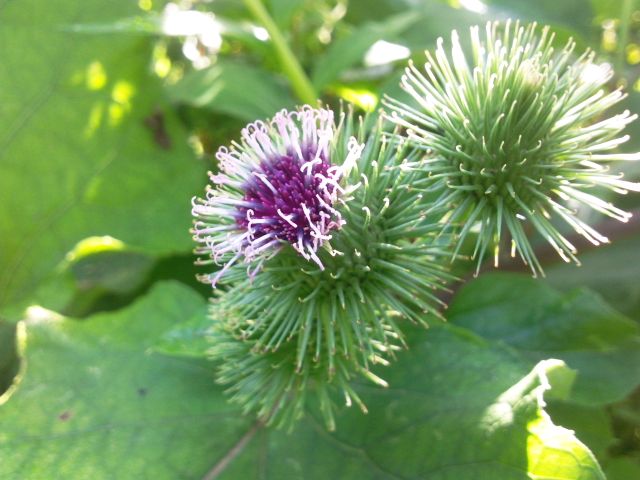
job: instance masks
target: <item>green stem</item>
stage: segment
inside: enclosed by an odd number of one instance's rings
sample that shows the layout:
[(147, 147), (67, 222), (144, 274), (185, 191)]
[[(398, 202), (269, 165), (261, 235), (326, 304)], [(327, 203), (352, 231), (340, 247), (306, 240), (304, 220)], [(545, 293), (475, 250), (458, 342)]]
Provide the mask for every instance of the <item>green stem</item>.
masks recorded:
[(269, 34), (275, 50), (281, 64), (283, 71), (289, 79), (293, 89), (300, 100), (313, 106), (317, 103), (317, 95), (313, 86), (298, 61), (289, 47), (280, 30), (264, 6), (261, 0), (244, 0), (245, 5), (257, 21), (262, 24)]
[(635, 0), (623, 0), (620, 15), (620, 28), (619, 43), (616, 62), (616, 68), (618, 75), (624, 76), (625, 57), (626, 49), (629, 37), (629, 31), (630, 21), (635, 5)]

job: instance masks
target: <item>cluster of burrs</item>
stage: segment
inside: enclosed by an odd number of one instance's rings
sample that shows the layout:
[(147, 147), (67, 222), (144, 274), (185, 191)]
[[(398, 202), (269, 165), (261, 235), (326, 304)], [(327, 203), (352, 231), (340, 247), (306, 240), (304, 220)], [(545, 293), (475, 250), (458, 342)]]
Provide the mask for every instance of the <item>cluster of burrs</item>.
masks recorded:
[(403, 323), (426, 325), (430, 319), (441, 318), (439, 293), (452, 278), (446, 268), (459, 254), (465, 239), (476, 236), (469, 253), (480, 262), (491, 249), (497, 259), (505, 237), (511, 240), (512, 248), (535, 273), (542, 271), (528, 237), (537, 230), (565, 260), (577, 261), (575, 248), (555, 224), (559, 218), (596, 245), (607, 240), (581, 219), (579, 209), (584, 205), (625, 222), (630, 216), (599, 196), (603, 188), (622, 194), (640, 187), (608, 172), (611, 160), (637, 160), (640, 156), (610, 153), (628, 138), (617, 134), (635, 117), (626, 112), (608, 118), (602, 114), (624, 96), (619, 90), (605, 91), (611, 72), (593, 63), (592, 52), (573, 59), (573, 42), (557, 52), (547, 29), (490, 23), (482, 40), (476, 27), (471, 30), (472, 64), (468, 63), (454, 31), (450, 61), (440, 40), (434, 56), (429, 53), (423, 71), (410, 64), (401, 84), (414, 100), (411, 105), (387, 97), (388, 112), (376, 120), (355, 118), (352, 114), (308, 107), (277, 113), (271, 121), (251, 123), (242, 131), (241, 140), (217, 151), (218, 168), (203, 199), (193, 199), (194, 235), (201, 264), (218, 264), (217, 270), (200, 278), (217, 288), (212, 303), (212, 356), (218, 363), (217, 380), (226, 386), (232, 400), (270, 424), (291, 425), (311, 404), (318, 408), (331, 430), (338, 398), (367, 410), (352, 382), (360, 376), (387, 385), (371, 368), (387, 364), (404, 344)]

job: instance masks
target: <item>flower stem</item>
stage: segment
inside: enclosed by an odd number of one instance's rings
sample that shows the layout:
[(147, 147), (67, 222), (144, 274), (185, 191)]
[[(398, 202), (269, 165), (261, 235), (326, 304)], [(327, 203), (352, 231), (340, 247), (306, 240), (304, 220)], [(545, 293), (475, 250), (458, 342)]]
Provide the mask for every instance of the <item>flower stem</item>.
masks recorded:
[(313, 86), (298, 61), (289, 47), (280, 30), (266, 9), (261, 0), (244, 0), (245, 5), (257, 21), (261, 23), (268, 32), (273, 43), (274, 48), (282, 67), (283, 71), (290, 81), (293, 89), (297, 96), (302, 102), (307, 103), (313, 106), (317, 103), (317, 95)]
[(218, 478), (219, 476), (226, 468), (244, 449), (260, 429), (264, 427), (264, 423), (260, 421), (256, 421), (253, 425), (223, 457), (206, 473), (202, 480), (213, 480)]
[(620, 15), (620, 29), (619, 42), (616, 63), (616, 67), (618, 74), (624, 76), (623, 70), (625, 65), (625, 54), (629, 36), (630, 19), (636, 2), (635, 0), (623, 0)]

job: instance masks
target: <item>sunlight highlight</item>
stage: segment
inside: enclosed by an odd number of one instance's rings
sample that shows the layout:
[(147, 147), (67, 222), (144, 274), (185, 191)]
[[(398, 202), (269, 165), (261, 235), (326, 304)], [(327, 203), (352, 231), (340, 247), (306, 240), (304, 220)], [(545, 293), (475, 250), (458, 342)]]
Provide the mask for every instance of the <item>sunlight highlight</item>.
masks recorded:
[(263, 27), (253, 26), (251, 30), (255, 38), (263, 42), (269, 40), (269, 35), (268, 31), (264, 28)]
[(141, 10), (146, 11), (151, 11), (153, 4), (152, 0), (139, 0), (138, 2), (138, 6)]
[(183, 53), (192, 63), (196, 69), (205, 68), (212, 64), (210, 56), (216, 54), (222, 45), (221, 24), (216, 19), (214, 13), (186, 9), (175, 3), (168, 3), (163, 10), (161, 21), (161, 32), (167, 36), (184, 37), (183, 48)]
[(480, 14), (484, 14), (487, 13), (488, 9), (487, 5), (482, 2), (483, 1), (477, 0), (460, 0), (459, 3), (461, 7), (469, 11)]
[(134, 86), (129, 82), (122, 80), (116, 82), (112, 90), (111, 98), (113, 99), (108, 108), (109, 125), (114, 127), (120, 124), (125, 116), (131, 109), (131, 100), (135, 92)]
[(72, 250), (67, 253), (64, 259), (69, 262), (75, 262), (87, 256), (103, 252), (123, 251), (126, 247), (125, 243), (120, 240), (110, 236), (92, 236), (84, 239), (77, 243)]
[(358, 89), (343, 86), (336, 88), (335, 93), (341, 98), (360, 107), (367, 112), (372, 112), (378, 104), (379, 98), (376, 94), (371, 91), (364, 89)]
[(606, 63), (600, 64), (590, 64), (586, 66), (583, 70), (580, 75), (580, 79), (585, 83), (594, 84), (599, 84), (607, 81), (612, 75), (612, 69), (610, 64)]
[(86, 85), (89, 90), (96, 91), (104, 88), (107, 83), (108, 78), (106, 72), (102, 63), (98, 61), (94, 61), (87, 67), (86, 74)]
[(406, 46), (389, 42), (383, 40), (379, 40), (372, 45), (366, 53), (364, 59), (364, 63), (367, 67), (385, 65), (396, 61), (409, 58), (411, 51)]

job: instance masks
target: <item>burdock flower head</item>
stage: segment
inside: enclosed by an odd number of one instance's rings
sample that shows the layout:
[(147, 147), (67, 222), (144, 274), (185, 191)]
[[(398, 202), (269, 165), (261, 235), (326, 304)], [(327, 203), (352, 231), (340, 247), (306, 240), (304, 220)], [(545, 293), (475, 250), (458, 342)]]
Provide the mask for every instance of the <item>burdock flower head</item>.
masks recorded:
[(577, 262), (576, 249), (554, 224), (558, 218), (596, 245), (608, 240), (577, 216), (579, 206), (585, 206), (624, 222), (631, 216), (599, 196), (605, 190), (621, 193), (640, 190), (640, 185), (623, 180), (621, 174), (610, 174), (608, 163), (615, 160), (639, 160), (640, 154), (615, 154), (615, 149), (629, 138), (618, 134), (637, 116), (627, 111), (609, 117), (605, 112), (624, 97), (620, 90), (608, 91), (607, 84), (613, 74), (607, 66), (595, 64), (592, 51), (574, 58), (574, 42), (570, 41), (562, 50), (556, 51), (548, 27), (539, 32), (535, 24), (525, 27), (507, 22), (503, 29), (497, 22), (487, 24), (483, 40), (477, 27), (471, 29), (471, 60), (466, 58), (455, 31), (452, 36), (451, 55), (447, 54), (440, 38), (435, 54), (427, 53), (427, 61), (422, 70), (410, 63), (402, 80), (402, 88), (414, 98), (411, 105), (388, 98), (389, 119), (405, 128), (410, 141), (429, 152), (424, 171), (431, 181), (426, 190), (440, 193), (434, 203), (450, 205), (449, 225), (458, 225), (458, 248), (474, 225), (480, 226), (474, 253), (479, 263), (486, 251), (493, 249), (496, 266), (504, 230), (510, 233), (513, 257), (517, 252), (536, 274), (542, 269), (531, 247), (527, 230), (534, 229), (547, 240), (564, 260)]
[(340, 183), (360, 156), (363, 147), (353, 140), (347, 144), (348, 152), (340, 165), (333, 164), (331, 158), (332, 146), (335, 142), (336, 130), (332, 110), (305, 108), (293, 112), (281, 111), (268, 123), (258, 121), (243, 128), (241, 144), (234, 143), (231, 149), (222, 146), (216, 154), (221, 173), (209, 175), (213, 186), (208, 188), (205, 199), (194, 198), (192, 212), (195, 217), (194, 238), (201, 245), (195, 252), (208, 256), (199, 263), (214, 263), (224, 265), (219, 271), (201, 278), (215, 286), (223, 275), (239, 260), (249, 264), (252, 276), (260, 269), (264, 261), (288, 244), (304, 258), (324, 268), (316, 252), (323, 246), (330, 250), (331, 232), (341, 226), (344, 221), (335, 206), (340, 201), (345, 201), (349, 193)]
[(227, 386), (232, 399), (264, 419), (287, 423), (301, 416), (310, 398), (317, 400), (328, 426), (332, 428), (335, 396), (329, 391), (336, 388), (347, 402), (364, 407), (350, 381), (360, 375), (384, 386), (384, 381), (371, 371), (371, 365), (387, 363), (404, 340), (402, 321), (424, 324), (436, 315), (442, 303), (433, 292), (451, 278), (441, 263), (452, 255), (437, 223), (442, 213), (430, 217), (426, 212), (430, 207), (416, 189), (423, 152), (402, 140), (391, 142), (383, 136), (381, 122), (368, 126), (342, 111), (335, 122), (331, 110), (304, 108), (294, 112), (279, 112), (270, 123), (255, 122), (243, 130), (241, 143), (218, 151), (220, 174), (210, 175), (214, 186), (209, 188), (205, 199), (194, 200), (196, 251), (222, 268), (201, 278), (213, 285), (222, 280), (227, 288), (216, 291), (211, 314), (215, 330), (211, 355), (220, 361), (217, 380)]

